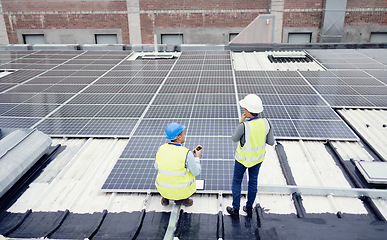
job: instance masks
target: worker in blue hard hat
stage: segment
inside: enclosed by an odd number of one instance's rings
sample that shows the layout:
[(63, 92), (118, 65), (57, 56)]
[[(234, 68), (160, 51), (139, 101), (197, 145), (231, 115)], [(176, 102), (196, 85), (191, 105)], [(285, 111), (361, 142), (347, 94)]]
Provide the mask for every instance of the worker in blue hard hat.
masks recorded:
[(259, 113), (263, 112), (263, 105), (261, 100), (256, 94), (249, 94), (239, 102), (244, 111), (241, 117), (240, 122), (232, 138), (232, 140), (239, 143), (235, 152), (235, 159), (234, 172), (232, 186), (232, 192), (233, 198), (232, 207), (227, 207), (226, 210), (232, 216), (238, 216), (239, 214), (241, 193), (241, 185), (244, 173), (248, 168), (248, 190), (246, 206), (243, 209), (247, 214), (251, 218), (253, 206), (257, 193), (258, 175), (262, 162), (264, 161), (266, 149), (266, 144), (273, 145), (274, 141), (273, 131), (268, 120), (264, 118), (259, 117)]
[(161, 202), (163, 206), (169, 205), (169, 200), (173, 200), (178, 204), (182, 204), (187, 207), (193, 205), (193, 200), (189, 198), (193, 194), (196, 192), (196, 185), (195, 176), (199, 175), (201, 171), (200, 158), (203, 149), (196, 148), (193, 152), (181, 145), (185, 142), (185, 131), (184, 133), (185, 126), (174, 122), (172, 122), (165, 127), (166, 139), (171, 141), (162, 145), (161, 145), (156, 155), (155, 167), (158, 171), (155, 184), (162, 197)]

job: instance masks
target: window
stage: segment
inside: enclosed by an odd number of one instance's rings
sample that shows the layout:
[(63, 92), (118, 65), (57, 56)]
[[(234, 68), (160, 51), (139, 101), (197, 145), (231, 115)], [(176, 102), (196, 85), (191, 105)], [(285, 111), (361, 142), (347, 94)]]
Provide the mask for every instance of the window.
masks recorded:
[(370, 38), (370, 42), (375, 43), (386, 43), (387, 41), (387, 32), (372, 32)]
[(45, 44), (44, 34), (23, 34), (23, 38), (24, 44)]
[(115, 34), (95, 34), (95, 43), (98, 44), (116, 44), (118, 43), (117, 39), (117, 35)]
[(183, 34), (161, 34), (161, 44), (174, 45), (179, 45), (183, 44)]
[(229, 42), (230, 42), (240, 33), (230, 33), (229, 36)]
[(288, 43), (300, 44), (311, 43), (311, 39), (312, 33), (289, 33), (288, 36)]

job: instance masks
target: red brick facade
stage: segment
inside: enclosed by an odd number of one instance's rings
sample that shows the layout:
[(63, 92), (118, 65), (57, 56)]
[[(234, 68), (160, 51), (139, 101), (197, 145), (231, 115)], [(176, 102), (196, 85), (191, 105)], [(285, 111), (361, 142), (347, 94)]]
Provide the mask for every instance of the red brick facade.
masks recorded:
[[(122, 44), (130, 44), (127, 7), (125, 0), (29, 0), (1, 0), (10, 44), (18, 43), (17, 29), (122, 29)], [(143, 44), (153, 44), (153, 36), (156, 29), (175, 28), (241, 28), (245, 27), (260, 14), (264, 14), (267, 7), (267, 0), (171, 0), (139, 0), (140, 8), (140, 17), (141, 39)], [(322, 25), (325, 0), (284, 0), (283, 28), (317, 27), (319, 32)], [(382, 10), (387, 8), (387, 0), (347, 0), (347, 10), (345, 20), (345, 25), (353, 26), (370, 24), (387, 26), (387, 12)], [(383, 11), (367, 11), (367, 8), (379, 8)]]

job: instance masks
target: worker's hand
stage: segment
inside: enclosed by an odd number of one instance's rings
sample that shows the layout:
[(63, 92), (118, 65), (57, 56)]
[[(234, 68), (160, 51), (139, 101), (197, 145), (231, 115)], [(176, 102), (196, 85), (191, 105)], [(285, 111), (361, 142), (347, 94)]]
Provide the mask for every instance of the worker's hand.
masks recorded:
[(200, 157), (202, 153), (203, 149), (202, 149), (198, 151), (196, 149), (195, 152), (194, 152), (197, 157), (200, 158)]
[(240, 123), (243, 123), (246, 119), (246, 115), (247, 114), (243, 113), (240, 120)]

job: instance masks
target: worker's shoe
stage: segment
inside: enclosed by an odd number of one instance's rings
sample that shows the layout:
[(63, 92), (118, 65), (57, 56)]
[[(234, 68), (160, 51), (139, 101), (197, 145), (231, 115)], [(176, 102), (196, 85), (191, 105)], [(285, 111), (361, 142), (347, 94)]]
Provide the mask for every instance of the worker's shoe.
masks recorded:
[(163, 206), (168, 206), (169, 204), (169, 200), (163, 197), (162, 196), (161, 203)]
[(246, 212), (248, 217), (252, 217), (252, 207), (248, 207), (244, 206), (243, 209), (244, 212)]
[(187, 207), (189, 207), (193, 205), (193, 200), (189, 198), (181, 200), (175, 200), (175, 203), (179, 205), (183, 205)]
[(232, 207), (227, 207), (226, 209), (229, 214), (233, 217), (238, 217), (239, 215), (239, 209), (235, 209)]

